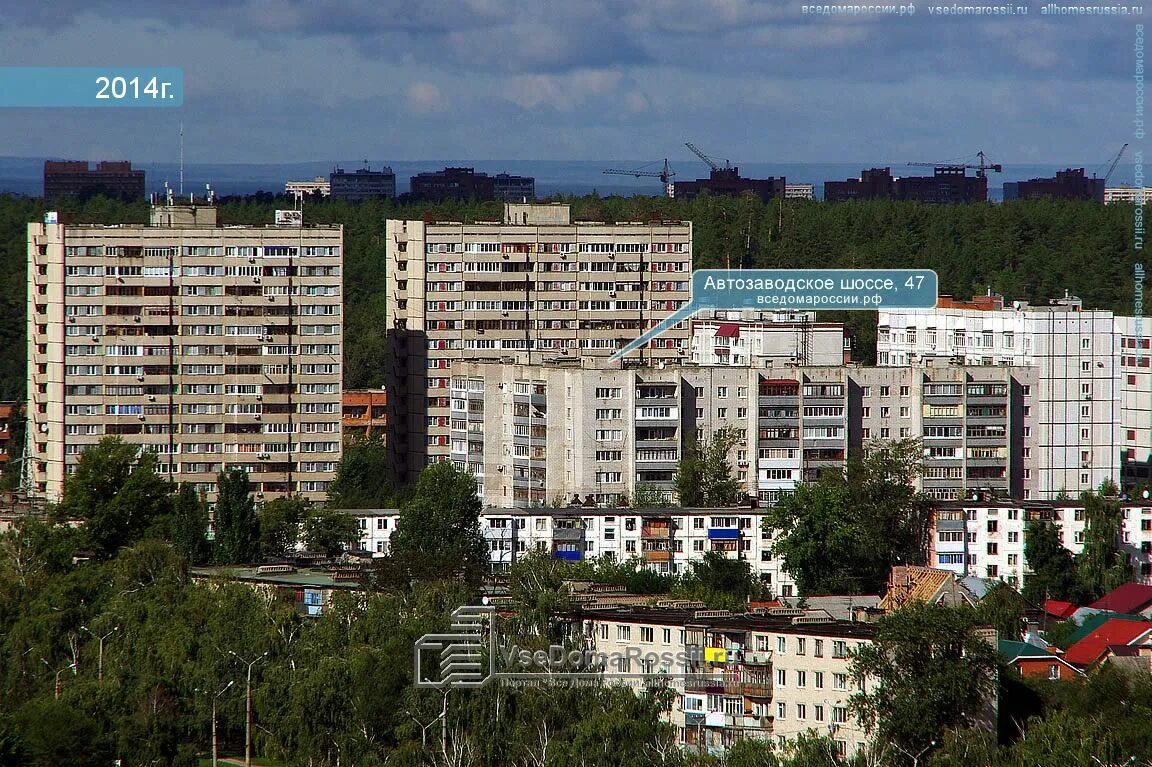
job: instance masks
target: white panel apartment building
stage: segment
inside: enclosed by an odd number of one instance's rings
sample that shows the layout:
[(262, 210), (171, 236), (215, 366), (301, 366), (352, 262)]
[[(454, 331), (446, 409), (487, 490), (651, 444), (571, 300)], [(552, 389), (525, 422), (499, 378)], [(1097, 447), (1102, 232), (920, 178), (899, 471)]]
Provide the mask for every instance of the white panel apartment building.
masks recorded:
[[(387, 221), (387, 321), (392, 364), (389, 382), (389, 448), (401, 479), (412, 478), (430, 461), (448, 458), (453, 437), (450, 382), (456, 361), (481, 358), (498, 359), (529, 352), (535, 362), (548, 358), (605, 357), (688, 302), (692, 265), (692, 231), (690, 222), (627, 222), (612, 224), (570, 220), (568, 206), (508, 204), (503, 222), (435, 222), (391, 220)], [(686, 322), (629, 356), (635, 359), (678, 359), (688, 354), (688, 331)]]
[(213, 495), (219, 471), (240, 466), (248, 471), (260, 498), (296, 492), (320, 502), (341, 455), (342, 235), (341, 227), (220, 226), (211, 205), (153, 207), (150, 225), (72, 225), (36, 222), (28, 226), (28, 313), (29, 422), (33, 492), (55, 500), (83, 450), (109, 434), (160, 453), (160, 470)]
[[(930, 542), (928, 566), (950, 570), (961, 576), (971, 575), (983, 578), (998, 578), (1019, 589), (1028, 572), (1024, 554), (1025, 528), (1030, 520), (1044, 520), (1056, 525), (1065, 548), (1078, 555), (1082, 550), (1086, 525), (1084, 508), (1076, 502), (1000, 503), (985, 501), (944, 503), (936, 510)], [(1152, 583), (1152, 501), (1123, 503), (1123, 522), (1120, 542), (1121, 549), (1131, 557), (1135, 578)]]
[(560, 365), (529, 365), (458, 362), (451, 379), (451, 459), (478, 477), (486, 506), (534, 506), (537, 499), (615, 504), (644, 485), (671, 497), (675, 469), (694, 433), (709, 435), (726, 426), (736, 430), (739, 440), (728, 456), (735, 476), (748, 494), (769, 504), (801, 482), (815, 480), (823, 470), (843, 468), (848, 451), (875, 439), (922, 438), (927, 466), (920, 486), (934, 498), (956, 499), (977, 488), (1017, 498), (1034, 491), (1035, 456), (1025, 436), (1035, 375), (1031, 369), (1004, 367), (963, 367), (941, 361), (913, 368), (767, 366), (760, 369), (666, 365), (602, 370), (573, 363)]
[(691, 361), (704, 366), (727, 365), (738, 367), (763, 367), (769, 360), (779, 364), (791, 363), (799, 365), (841, 365), (851, 361), (851, 339), (841, 323), (816, 323), (814, 312), (760, 312), (714, 311), (697, 317), (692, 323)]
[(1120, 483), (1121, 418), (1122, 414), (1121, 329), (1111, 311), (1083, 311), (1080, 299), (1066, 297), (1039, 308), (1020, 301), (1005, 309), (999, 296), (989, 296), (972, 303), (958, 303), (945, 298), (935, 310), (879, 311), (876, 358), (879, 365), (900, 366), (920, 363), (924, 358), (942, 357), (962, 361), (968, 365), (1000, 365), (1035, 366), (1037, 381), (1026, 416), (1035, 419), (1024, 439), (1033, 441), (1032, 453), (1037, 459), (1037, 489), (1031, 498), (1054, 498), (1063, 491), (1073, 495), (1098, 487), (1105, 479)]

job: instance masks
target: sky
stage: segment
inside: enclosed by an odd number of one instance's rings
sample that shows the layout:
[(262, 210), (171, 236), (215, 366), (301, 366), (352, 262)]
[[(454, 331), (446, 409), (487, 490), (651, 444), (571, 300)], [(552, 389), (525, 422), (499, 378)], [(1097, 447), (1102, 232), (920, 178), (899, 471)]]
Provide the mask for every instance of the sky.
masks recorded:
[(171, 161), (177, 156), (181, 123), (188, 163), (272, 163), (366, 159), (374, 163), (427, 159), (525, 160), (692, 159), (683, 143), (690, 140), (715, 157), (748, 162), (938, 162), (972, 157), (981, 149), (996, 162), (1106, 166), (1125, 141), (1132, 141), (1136, 101), (1135, 16), (1043, 17), (1035, 0), (1026, 16), (938, 16), (918, 2), (913, 15), (805, 15), (800, 0), (343, 0), (153, 0), (147, 3), (112, 0), (6, 0), (0, 6), (0, 66), (175, 66), (184, 68), (184, 105), (169, 109), (0, 109), (0, 156)]

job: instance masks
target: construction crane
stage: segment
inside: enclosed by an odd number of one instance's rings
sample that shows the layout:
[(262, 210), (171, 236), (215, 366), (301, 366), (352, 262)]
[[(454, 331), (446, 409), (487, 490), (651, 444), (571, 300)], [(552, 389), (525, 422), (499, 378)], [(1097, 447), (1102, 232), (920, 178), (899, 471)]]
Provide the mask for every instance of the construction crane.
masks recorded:
[(984, 178), (989, 170), (997, 173), (1002, 172), (1002, 164), (990, 164), (986, 163), (986, 155), (981, 151), (976, 154), (980, 161), (978, 165), (959, 163), (944, 163), (914, 162), (906, 163), (910, 166), (915, 166), (941, 168), (956, 170), (976, 169), (976, 178)]
[(1129, 145), (1128, 143), (1125, 143), (1118, 152), (1111, 164), (1104, 178), (1104, 183), (1106, 185), (1118, 164), (1122, 156)]
[(603, 174), (618, 175), (627, 175), (639, 178), (645, 177), (658, 178), (665, 186), (666, 195), (671, 198), (674, 197), (674, 183), (672, 180), (676, 174), (670, 167), (668, 160), (664, 158), (662, 170), (658, 171), (610, 169), (603, 170)]
[(696, 155), (707, 164), (708, 164), (713, 171), (728, 170), (732, 169), (730, 164), (727, 159), (722, 160), (724, 164), (722, 168), (718, 162), (704, 153), (691, 142), (685, 142), (685, 146), (687, 147)]

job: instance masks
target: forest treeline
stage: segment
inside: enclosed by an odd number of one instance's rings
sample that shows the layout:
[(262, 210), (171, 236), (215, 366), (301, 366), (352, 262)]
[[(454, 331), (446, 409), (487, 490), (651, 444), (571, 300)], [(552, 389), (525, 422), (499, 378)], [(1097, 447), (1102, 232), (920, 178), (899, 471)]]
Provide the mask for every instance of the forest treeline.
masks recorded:
[[(911, 202), (871, 201), (837, 204), (798, 200), (763, 202), (755, 198), (700, 197), (690, 201), (651, 197), (602, 197), (554, 198), (571, 204), (573, 218), (606, 221), (672, 219), (693, 222), (694, 267), (799, 268), (931, 268), (940, 275), (940, 292), (965, 297), (993, 290), (1013, 300), (1040, 302), (1068, 291), (1084, 299), (1085, 306), (1131, 314), (1134, 293), (1133, 266), (1140, 254), (1133, 248), (1133, 206), (1045, 200), (976, 205), (934, 206)], [(435, 204), (390, 199), (354, 204), (335, 201), (313, 201), (304, 206), (305, 223), (342, 223), (345, 228), (345, 383), (348, 388), (381, 386), (384, 378), (385, 222), (388, 218), (454, 220), (499, 219), (502, 203), (454, 202)], [(0, 401), (25, 398), (26, 224), (41, 220), (47, 205), (34, 198), (0, 196)], [(147, 221), (147, 203), (122, 203), (99, 198), (59, 210), (76, 223), (124, 223)], [(233, 224), (270, 224), (274, 209), (292, 206), (288, 198), (259, 194), (220, 200), (220, 221)], [(856, 358), (870, 363), (874, 354), (875, 312), (824, 312), (820, 318), (843, 321), (857, 334)]]

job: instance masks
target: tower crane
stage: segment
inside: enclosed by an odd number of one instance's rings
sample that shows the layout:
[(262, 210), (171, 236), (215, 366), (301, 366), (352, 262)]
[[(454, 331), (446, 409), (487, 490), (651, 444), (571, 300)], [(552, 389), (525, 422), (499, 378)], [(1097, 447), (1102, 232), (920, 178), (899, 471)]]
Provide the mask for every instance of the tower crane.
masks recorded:
[(915, 166), (941, 168), (956, 170), (976, 169), (976, 178), (984, 178), (989, 170), (997, 173), (1002, 172), (1002, 164), (987, 164), (985, 153), (981, 151), (976, 154), (979, 159), (979, 164), (947, 163), (909, 162), (908, 166)]
[(639, 178), (645, 177), (658, 178), (665, 186), (666, 195), (671, 198), (674, 197), (674, 183), (672, 180), (676, 174), (670, 167), (668, 160), (664, 158), (662, 170), (658, 171), (611, 169), (605, 169), (602, 173), (613, 175), (627, 175)]
[(1122, 156), (1129, 145), (1127, 142), (1120, 149), (1111, 164), (1104, 178), (1105, 186), (1118, 164)]
[(701, 151), (700, 149), (690, 142), (685, 142), (685, 146), (691, 150), (696, 155), (707, 164), (708, 164), (713, 171), (732, 170), (732, 167), (727, 159), (722, 160), (724, 164), (722, 168), (718, 162)]

